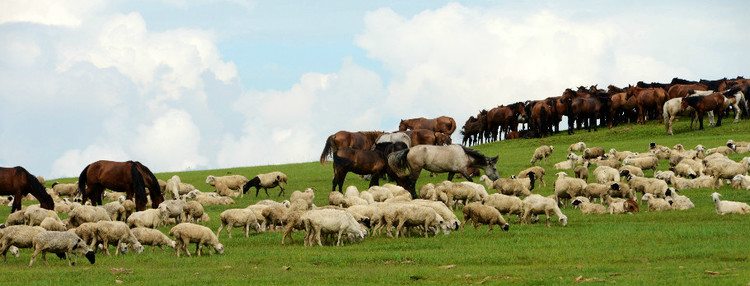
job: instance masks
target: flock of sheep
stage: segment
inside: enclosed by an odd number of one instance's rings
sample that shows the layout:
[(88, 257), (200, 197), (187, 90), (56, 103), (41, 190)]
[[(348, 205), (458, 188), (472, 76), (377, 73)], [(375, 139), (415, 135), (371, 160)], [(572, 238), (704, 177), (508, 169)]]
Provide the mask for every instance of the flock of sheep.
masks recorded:
[[(54, 184), (48, 190), (56, 202), (54, 211), (31, 205), (9, 215), (4, 224), (0, 225), (0, 253), (5, 261), (8, 252), (17, 257), (21, 248), (34, 248), (29, 266), (40, 253), (45, 263), (47, 251), (67, 258), (70, 265), (75, 264), (79, 255), (83, 255), (93, 264), (96, 250), (109, 256), (109, 245), (115, 246), (115, 256), (129, 252), (141, 253), (146, 245), (173, 248), (178, 257), (183, 252), (191, 257), (188, 245), (195, 242), (197, 255), (202, 255), (204, 247), (220, 254), (224, 252), (224, 246), (218, 241), (223, 229), (231, 239), (231, 228), (241, 228), (246, 238), (250, 232), (283, 231), (282, 246), (295, 230), (304, 231), (304, 246), (322, 245), (326, 240), (337, 245), (360, 242), (369, 236), (385, 234), (395, 238), (415, 233), (427, 237), (458, 230), (470, 222), (477, 230), (479, 225), (496, 226), (507, 232), (512, 215), (516, 215), (520, 224), (538, 222), (540, 214), (545, 216), (547, 228), (553, 215), (563, 227), (568, 224), (568, 218), (561, 210), (571, 205), (585, 214), (620, 214), (638, 212), (641, 204), (646, 204), (649, 211), (683, 210), (695, 207), (691, 200), (678, 192), (690, 188), (718, 188), (728, 179), (734, 188), (750, 190), (750, 156), (737, 162), (728, 158), (725, 154), (749, 152), (748, 142), (728, 141), (727, 145), (709, 149), (699, 145), (689, 151), (679, 144), (670, 148), (652, 143), (647, 152), (639, 153), (612, 149), (607, 152), (601, 147), (587, 147), (583, 141), (569, 146), (566, 160), (552, 165), (559, 170), (553, 183), (554, 194), (546, 197), (533, 192), (538, 182), (545, 186), (545, 169), (534, 164), (548, 160), (555, 148), (551, 146), (539, 146), (529, 160), (532, 166), (510, 177), (492, 180), (485, 176), (480, 177), (481, 183), (444, 181), (436, 184), (428, 183), (419, 189), (419, 200), (403, 188), (392, 184), (371, 187), (361, 191), (350, 185), (343, 193), (334, 191), (328, 194), (328, 206), (313, 205), (316, 193), (314, 188), (293, 192), (287, 201), (262, 200), (244, 208), (229, 208), (220, 214), (221, 225), (215, 232), (202, 224), (209, 220), (203, 206), (235, 204), (234, 200), (255, 186), (257, 195), (260, 189), (280, 188), (279, 197), (283, 194), (287, 176), (280, 172), (261, 174), (249, 180), (242, 175), (208, 176), (205, 182), (216, 189), (212, 192), (203, 192), (174, 176), (165, 182), (160, 181), (161, 192), (172, 198), (153, 209), (135, 212), (135, 204), (120, 193), (106, 192), (104, 196), (112, 201), (102, 206), (82, 205), (76, 202), (77, 184)], [(721, 201), (719, 193), (712, 193), (717, 215), (750, 213), (750, 206), (743, 202)], [(669, 160), (670, 171), (655, 171), (661, 160)], [(156, 228), (174, 223), (167, 235)], [(643, 170), (654, 169), (652, 178), (645, 177)], [(463, 221), (454, 214), (457, 209), (461, 210)], [(589, 165), (597, 165), (589, 177)], [(575, 177), (570, 177), (564, 170), (572, 170)], [(61, 219), (58, 213), (67, 213), (67, 219)]]

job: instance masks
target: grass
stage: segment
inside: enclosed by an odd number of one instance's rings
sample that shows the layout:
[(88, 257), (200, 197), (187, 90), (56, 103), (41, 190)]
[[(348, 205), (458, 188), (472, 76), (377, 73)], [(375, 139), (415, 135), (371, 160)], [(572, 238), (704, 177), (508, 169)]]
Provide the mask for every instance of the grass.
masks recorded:
[[(542, 224), (520, 225), (512, 218), (510, 232), (487, 232), (487, 227), (428, 238), (417, 237), (394, 239), (383, 237), (369, 237), (362, 243), (340, 247), (302, 247), (302, 233), (294, 233), (295, 242), (290, 245), (280, 246), (282, 233), (272, 232), (253, 234), (247, 239), (236, 230), (231, 240), (223, 233), (220, 239), (226, 250), (224, 255), (176, 258), (171, 250), (151, 252), (148, 246), (144, 254), (115, 257), (99, 256), (94, 266), (82, 261), (73, 268), (51, 255), (49, 268), (39, 261), (34, 267), (27, 267), (31, 251), (23, 250), (20, 258), (8, 257), (8, 263), (0, 266), (0, 283), (25, 285), (112, 284), (118, 280), (125, 284), (300, 284), (404, 284), (408, 283), (457, 284), (475, 283), (533, 285), (568, 284), (594, 282), (603, 283), (660, 285), (707, 284), (747, 284), (750, 280), (748, 246), (750, 242), (750, 216), (732, 215), (719, 217), (709, 196), (714, 190), (698, 189), (683, 191), (696, 204), (696, 209), (653, 213), (645, 211), (632, 215), (581, 215), (577, 209), (562, 209), (569, 219), (567, 228), (554, 221), (549, 229)], [(540, 139), (502, 141), (475, 147), (488, 155), (499, 155), (498, 169), (501, 176), (516, 174), (527, 166), (534, 149), (541, 144), (555, 145), (552, 159), (541, 164), (547, 171), (547, 186), (533, 190), (543, 195), (552, 194), (553, 163), (565, 160), (567, 146), (582, 140), (588, 145), (644, 152), (651, 141), (668, 147), (681, 142), (687, 149), (701, 143), (709, 148), (724, 144), (726, 140), (747, 141), (750, 122), (728, 123), (721, 127), (708, 127), (703, 131), (689, 131), (685, 120), (676, 123), (674, 136), (664, 135), (664, 127), (653, 122), (643, 126), (629, 125), (594, 132), (578, 131), (573, 135), (562, 134)], [(323, 166), (316, 162), (296, 164), (157, 174), (158, 178), (166, 180), (175, 174), (204, 191), (211, 190), (204, 180), (207, 175), (241, 174), (247, 176), (278, 170), (290, 177), (287, 199), (292, 191), (313, 187), (318, 188), (315, 205), (326, 205), (333, 172), (330, 164)], [(231, 206), (210, 206), (205, 209), (213, 219), (205, 225), (215, 230), (219, 227), (218, 214), (228, 208), (240, 208), (267, 198), (262, 192), (257, 199), (252, 193)], [(726, 200), (750, 201), (750, 193), (725, 187), (718, 190)], [(368, 182), (349, 174), (346, 183), (365, 190)], [(424, 172), (417, 185), (444, 180), (445, 174), (431, 178)], [(111, 274), (111, 270), (121, 268), (132, 270), (130, 274)], [(269, 191), (272, 199), (278, 200), (278, 189)], [(1, 207), (0, 216), (7, 216), (10, 207)], [(667, 160), (661, 160), (659, 170), (668, 168)], [(56, 181), (73, 183), (75, 177)], [(744, 155), (731, 155), (738, 161)], [(161, 227), (161, 231), (168, 232), (169, 227)]]

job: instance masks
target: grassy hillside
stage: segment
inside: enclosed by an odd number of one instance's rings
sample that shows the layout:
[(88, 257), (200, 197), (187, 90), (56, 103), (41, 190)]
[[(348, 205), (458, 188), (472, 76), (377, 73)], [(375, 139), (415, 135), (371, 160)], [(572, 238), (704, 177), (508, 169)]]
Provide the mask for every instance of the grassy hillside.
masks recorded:
[[(226, 250), (224, 255), (176, 258), (170, 248), (167, 252), (146, 250), (143, 254), (114, 257), (98, 256), (95, 266), (79, 260), (80, 265), (73, 267), (51, 255), (49, 268), (39, 261), (31, 268), (27, 267), (31, 251), (23, 250), (20, 258), (8, 257), (8, 263), (0, 266), (0, 284), (110, 284), (118, 280), (126, 284), (177, 284), (190, 283), (213, 284), (345, 284), (426, 283), (557, 284), (570, 284), (578, 281), (653, 285), (712, 284), (747, 284), (750, 280), (748, 262), (750, 239), (750, 216), (719, 216), (715, 212), (710, 189), (684, 190), (696, 205), (694, 210), (652, 213), (645, 211), (631, 215), (581, 215), (580, 211), (569, 208), (561, 210), (568, 216), (569, 226), (563, 227), (554, 221), (549, 229), (544, 224), (520, 225), (514, 217), (509, 232), (468, 229), (428, 238), (415, 237), (394, 239), (383, 237), (369, 237), (362, 243), (340, 247), (302, 247), (302, 233), (294, 233), (295, 242), (290, 245), (280, 246), (282, 233), (273, 232), (250, 235), (247, 239), (236, 230), (231, 240), (223, 233), (220, 239)], [(593, 132), (579, 131), (573, 135), (562, 134), (540, 139), (504, 141), (475, 147), (489, 156), (499, 155), (498, 169), (502, 177), (514, 174), (527, 167), (533, 150), (541, 144), (556, 146), (552, 159), (541, 164), (547, 171), (546, 185), (533, 191), (545, 195), (552, 194), (553, 164), (563, 160), (570, 143), (585, 141), (587, 145), (641, 152), (648, 150), (649, 141), (670, 147), (679, 142), (689, 149), (700, 143), (710, 148), (724, 144), (729, 139), (749, 141), (749, 121), (689, 132), (685, 120), (676, 123), (674, 136), (664, 135), (664, 126), (653, 123), (642, 126), (629, 125)], [(211, 189), (204, 181), (207, 175), (241, 174), (247, 176), (278, 170), (289, 175), (289, 188), (284, 198), (277, 198), (278, 188), (269, 191), (273, 200), (287, 199), (292, 191), (313, 187), (317, 189), (315, 205), (325, 205), (331, 188), (332, 168), (313, 162), (299, 164), (157, 174), (164, 181), (175, 174), (205, 192)], [(213, 219), (205, 225), (215, 230), (219, 227), (218, 214), (228, 208), (241, 208), (267, 197), (261, 192), (257, 199), (252, 193), (231, 206), (214, 206), (205, 208)], [(750, 202), (750, 192), (721, 187), (723, 199)], [(366, 190), (368, 182), (349, 174), (346, 183)], [(444, 180), (446, 174), (431, 179), (424, 171), (417, 185)], [(133, 270), (131, 274), (111, 274), (113, 268)], [(10, 207), (0, 207), (0, 217), (7, 217)], [(668, 169), (668, 163), (663, 159), (658, 169)], [(168, 232), (169, 227), (161, 227), (161, 231)], [(732, 155), (738, 161), (743, 155)], [(58, 181), (73, 182), (73, 178)]]

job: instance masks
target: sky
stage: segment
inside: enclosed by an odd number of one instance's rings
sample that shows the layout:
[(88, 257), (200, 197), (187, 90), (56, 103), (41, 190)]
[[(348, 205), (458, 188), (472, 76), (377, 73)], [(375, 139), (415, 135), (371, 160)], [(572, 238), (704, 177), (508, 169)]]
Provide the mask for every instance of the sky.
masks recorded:
[[(85, 166), (97, 160), (139, 160), (155, 172), (168, 172), (317, 161), (328, 136), (338, 131), (395, 131), (401, 118), (452, 116), (461, 127), (469, 116), (501, 104), (559, 96), (564, 89), (595, 84), (625, 86), (639, 82), (669, 82), (674, 76), (694, 80), (750, 75), (750, 1), (294, 1), (210, 0), (196, 1), (0, 0), (0, 167), (20, 166), (46, 178), (77, 177)], [(453, 142), (461, 141), (456, 131)]]

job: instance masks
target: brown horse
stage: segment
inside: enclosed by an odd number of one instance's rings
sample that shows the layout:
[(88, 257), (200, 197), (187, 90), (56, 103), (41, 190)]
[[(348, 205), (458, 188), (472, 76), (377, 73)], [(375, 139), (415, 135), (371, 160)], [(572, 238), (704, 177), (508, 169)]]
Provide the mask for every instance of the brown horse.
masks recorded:
[(611, 113), (610, 115), (612, 120), (609, 121), (609, 128), (613, 127), (615, 123), (623, 122), (630, 118), (631, 122), (635, 120), (631, 119), (637, 114), (634, 111), (637, 107), (636, 97), (628, 97), (626, 92), (616, 92), (611, 97)]
[[(529, 117), (529, 128), (535, 130), (542, 138), (552, 132), (551, 125), (547, 123), (549, 118), (554, 107), (552, 106), (553, 102), (549, 100), (539, 100), (537, 101), (532, 101), (527, 105)], [(506, 138), (510, 138), (510, 133), (506, 137)]]
[(568, 101), (568, 134), (573, 134), (574, 121), (578, 121), (578, 126), (580, 129), (584, 123), (590, 133), (591, 130), (592, 125), (595, 131), (597, 130), (596, 123), (596, 118), (606, 119), (600, 115), (606, 114), (609, 109), (610, 103), (610, 98), (606, 96), (595, 96), (597, 97), (580, 98), (582, 97), (574, 98)]
[(695, 90), (704, 91), (709, 90), (707, 86), (703, 84), (676, 84), (672, 86), (668, 89), (666, 101), (678, 97), (683, 98), (687, 96), (690, 90)]
[(341, 148), (351, 148), (361, 150), (372, 150), (378, 137), (384, 134), (384, 132), (376, 131), (368, 131), (356, 132), (340, 131), (328, 137), (320, 158), (320, 164), (324, 165), (327, 158)]
[(464, 145), (470, 146), (473, 145), (478, 144), (484, 140), (483, 136), (485, 131), (486, 125), (486, 117), (487, 111), (483, 109), (476, 117), (472, 116), (467, 120), (465, 124), (460, 131), (463, 136), (462, 143)]
[(725, 98), (721, 92), (717, 92), (709, 95), (703, 96), (692, 96), (683, 98), (681, 105), (681, 110), (684, 111), (689, 107), (693, 107), (695, 109), (700, 125), (699, 130), (703, 130), (703, 117), (705, 112), (712, 111), (716, 114), (718, 118), (716, 126), (721, 126), (721, 122), (722, 118), (721, 113), (723, 111)]
[(430, 130), (424, 129), (415, 129), (417, 130), (402, 131), (409, 136), (411, 140), (411, 146), (422, 145), (448, 145), (452, 144), (450, 137), (445, 134), (438, 132), (434, 132)]
[(420, 129), (426, 129), (446, 134), (450, 137), (456, 129), (457, 125), (454, 119), (450, 117), (446, 116), (441, 116), (433, 119), (427, 119), (423, 117), (404, 120), (401, 120), (399, 126), (399, 131), (413, 130)]
[(139, 212), (146, 208), (147, 201), (145, 188), (148, 188), (152, 203), (152, 208), (157, 208), (164, 199), (159, 187), (157, 179), (149, 169), (139, 162), (135, 161), (117, 162), (102, 160), (90, 164), (84, 168), (79, 177), (79, 182), (78, 187), (83, 199), (82, 204), (90, 198), (93, 206), (102, 204), (102, 195), (105, 188), (120, 192), (125, 192), (128, 199), (135, 199), (136, 207)]
[[(336, 151), (333, 155), (333, 168), (334, 174), (332, 191), (336, 191), (336, 186), (341, 193), (345, 178), (348, 172), (352, 172), (356, 174), (363, 175), (371, 174), (370, 187), (378, 185), (380, 177), (389, 174), (391, 178), (395, 178), (399, 180), (397, 176), (390, 172), (387, 159), (387, 155), (393, 152), (408, 149), (404, 143), (400, 142), (393, 143), (387, 142), (385, 143), (378, 143), (373, 151), (348, 148), (343, 148)], [(398, 185), (405, 185), (405, 181), (399, 181)]]
[(22, 167), (19, 166), (11, 168), (0, 168), (0, 195), (13, 195), (13, 204), (10, 212), (14, 212), (21, 209), (22, 198), (31, 193), (40, 203), (41, 207), (50, 210), (54, 210), (54, 202), (50, 195), (46, 191), (44, 187), (35, 176), (31, 175), (27, 170)]
[(638, 124), (645, 124), (646, 118), (646, 113), (658, 112), (655, 117), (659, 119), (659, 123), (662, 123), (662, 110), (666, 97), (666, 91), (662, 88), (643, 88), (636, 86), (629, 86), (627, 90), (627, 97), (635, 96), (636, 98), (638, 113)]
[(487, 118), (487, 129), (490, 133), (490, 139), (494, 141), (498, 140), (499, 133), (514, 131), (517, 131), (518, 119), (519, 116), (525, 116), (525, 104), (518, 102), (505, 106), (499, 106), (488, 111)]

